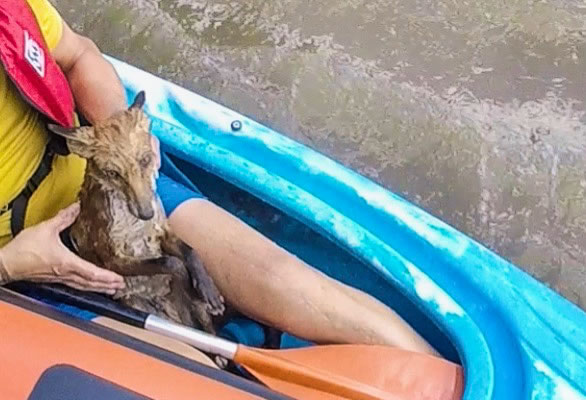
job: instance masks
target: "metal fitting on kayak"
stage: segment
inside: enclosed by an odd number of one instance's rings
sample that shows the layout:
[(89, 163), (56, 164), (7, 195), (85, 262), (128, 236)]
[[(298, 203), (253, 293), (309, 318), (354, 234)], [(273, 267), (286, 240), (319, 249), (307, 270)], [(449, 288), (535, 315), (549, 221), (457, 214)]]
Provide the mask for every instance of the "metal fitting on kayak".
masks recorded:
[(234, 120), (231, 124), (231, 129), (234, 131), (238, 131), (242, 128), (242, 124), (241, 121), (237, 120)]

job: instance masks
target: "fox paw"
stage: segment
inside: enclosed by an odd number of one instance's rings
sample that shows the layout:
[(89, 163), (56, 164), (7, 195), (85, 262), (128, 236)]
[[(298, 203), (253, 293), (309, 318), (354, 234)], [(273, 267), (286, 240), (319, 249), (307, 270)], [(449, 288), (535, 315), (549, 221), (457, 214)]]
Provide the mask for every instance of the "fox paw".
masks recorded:
[(225, 310), (225, 306), (224, 299), (215, 285), (210, 279), (205, 279), (207, 280), (197, 282), (197, 290), (201, 293), (202, 299), (205, 303), (206, 311), (210, 314), (216, 316), (222, 315)]

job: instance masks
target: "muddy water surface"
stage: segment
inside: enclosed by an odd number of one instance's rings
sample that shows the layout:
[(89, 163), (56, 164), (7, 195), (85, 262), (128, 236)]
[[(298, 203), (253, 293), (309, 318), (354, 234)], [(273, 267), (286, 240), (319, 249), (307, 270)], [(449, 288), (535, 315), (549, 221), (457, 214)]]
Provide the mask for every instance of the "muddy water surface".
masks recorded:
[(52, 0), (72, 26), (95, 40), (103, 51), (191, 89), (246, 114), (351, 166), (472, 236), (543, 281), (585, 309), (586, 305), (586, 0), (541, 1), (533, 0), (436, 0), (206, 1), (178, 0)]

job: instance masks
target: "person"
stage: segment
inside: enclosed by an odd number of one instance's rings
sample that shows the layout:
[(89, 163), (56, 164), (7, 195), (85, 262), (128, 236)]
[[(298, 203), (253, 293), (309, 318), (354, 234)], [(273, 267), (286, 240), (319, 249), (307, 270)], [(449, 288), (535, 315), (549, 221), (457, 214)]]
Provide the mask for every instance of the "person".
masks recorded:
[[(390, 345), (413, 351), (437, 355), (436, 351), (395, 312), (369, 295), (332, 279), (285, 250), (203, 196), (161, 174), (157, 189), (163, 200), (171, 228), (177, 235), (196, 249), (226, 300), (246, 316), (316, 343), (354, 343)], [(110, 294), (124, 286), (122, 277), (83, 260), (67, 249), (60, 239), (60, 232), (73, 223), (79, 211), (76, 199), (83, 177), (85, 161), (73, 155), (54, 154), (48, 173), (37, 186), (26, 204), (22, 231), (13, 233), (16, 199), (27, 187), (27, 183), (39, 168), (50, 142), (41, 113), (25, 100), (9, 76), (5, 65), (0, 71), (0, 247), (0, 284), (18, 280), (57, 282), (76, 288)], [(91, 40), (74, 32), (47, 0), (19, 0), (23, 7), (29, 7), (35, 18), (49, 53), (38, 58), (39, 50), (32, 48), (31, 64), (40, 72), (48, 62), (54, 61), (65, 76), (77, 110), (92, 124), (128, 107), (124, 89), (113, 68)], [(6, 48), (0, 35), (0, 53)]]

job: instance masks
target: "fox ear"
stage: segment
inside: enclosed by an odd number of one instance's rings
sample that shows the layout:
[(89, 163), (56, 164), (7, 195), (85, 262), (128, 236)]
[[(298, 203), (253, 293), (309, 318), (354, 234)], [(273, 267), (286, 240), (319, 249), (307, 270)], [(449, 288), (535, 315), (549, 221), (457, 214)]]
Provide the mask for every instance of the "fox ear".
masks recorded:
[(141, 109), (143, 108), (145, 101), (145, 92), (143, 91), (139, 91), (141, 92), (138, 92), (132, 104), (129, 108), (130, 109), (137, 109), (135, 108)]
[(70, 138), (74, 139), (75, 137), (75, 133), (77, 130), (77, 128), (69, 128), (53, 124), (48, 124), (48, 129), (52, 132), (60, 136), (64, 137), (68, 139)]
[(69, 141), (74, 142), (78, 142), (86, 144), (90, 144), (93, 140), (94, 136), (93, 137), (94, 128), (90, 126), (79, 127), (73, 128), (69, 128), (53, 124), (48, 124), (48, 129), (52, 132), (67, 139)]
[(87, 126), (75, 128), (68, 128), (53, 124), (48, 124), (48, 129), (52, 132), (62, 137), (66, 138), (68, 147), (70, 151), (82, 157), (87, 158), (91, 155), (91, 146), (94, 141), (94, 128)]

